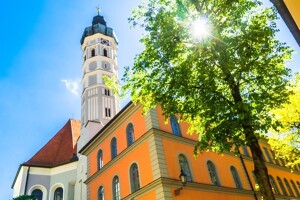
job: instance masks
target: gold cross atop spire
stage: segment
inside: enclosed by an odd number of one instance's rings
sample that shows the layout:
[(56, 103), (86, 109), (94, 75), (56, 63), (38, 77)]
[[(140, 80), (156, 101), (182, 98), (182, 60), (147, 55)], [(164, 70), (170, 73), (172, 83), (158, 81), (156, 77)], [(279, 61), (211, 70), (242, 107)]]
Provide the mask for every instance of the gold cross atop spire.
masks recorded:
[(96, 8), (98, 15), (99, 15), (101, 11), (98, 5)]

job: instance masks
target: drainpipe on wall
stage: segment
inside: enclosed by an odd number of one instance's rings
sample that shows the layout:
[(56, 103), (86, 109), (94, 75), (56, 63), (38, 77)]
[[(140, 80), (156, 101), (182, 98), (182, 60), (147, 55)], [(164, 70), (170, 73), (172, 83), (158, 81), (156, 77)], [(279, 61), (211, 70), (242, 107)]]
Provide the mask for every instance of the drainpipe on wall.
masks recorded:
[(246, 168), (244, 161), (240, 152), (238, 148), (238, 151), (240, 159), (241, 162), (244, 170), (246, 174), (248, 180), (250, 184), (251, 189), (253, 192), (255, 200), (258, 200), (256, 193), (253, 187), (252, 183), (250, 179), (250, 177)]
[(29, 176), (30, 166), (28, 166), (27, 177), (26, 175), (25, 189), (24, 194), (27, 195), (27, 188)]

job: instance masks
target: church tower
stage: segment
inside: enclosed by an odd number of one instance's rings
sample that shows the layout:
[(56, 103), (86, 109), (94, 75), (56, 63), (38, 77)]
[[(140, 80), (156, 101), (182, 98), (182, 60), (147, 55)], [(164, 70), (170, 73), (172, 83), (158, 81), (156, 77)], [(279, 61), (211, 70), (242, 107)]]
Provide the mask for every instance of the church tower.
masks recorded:
[[(84, 32), (80, 41), (83, 54), (82, 75), (81, 116), (81, 131), (77, 146), (78, 153), (88, 142), (120, 111), (119, 99), (118, 94), (114, 94), (113, 91), (108, 88), (104, 80), (104, 76), (118, 80), (117, 48), (118, 42), (117, 38), (112, 28), (108, 27), (103, 16), (99, 15), (99, 8), (98, 10), (98, 15), (93, 18), (92, 25), (85, 28)], [(84, 182), (85, 182), (88, 173), (87, 169), (88, 161), (86, 156), (77, 153), (79, 159), (77, 169), (77, 175), (75, 187), (75, 200), (88, 200), (89, 192)]]
[(92, 25), (85, 28), (81, 41), (81, 46), (83, 53), (83, 60), (82, 71), (83, 75), (82, 80), (82, 85), (81, 118), (82, 128), (80, 142), (80, 147), (84, 146), (105, 124), (119, 112), (120, 108), (118, 95), (113, 93), (105, 84), (103, 77), (105, 76), (110, 78), (115, 77), (117, 81), (118, 79), (117, 48), (118, 42), (117, 38), (112, 28), (108, 27), (103, 16), (99, 15), (99, 10), (98, 15), (93, 18)]

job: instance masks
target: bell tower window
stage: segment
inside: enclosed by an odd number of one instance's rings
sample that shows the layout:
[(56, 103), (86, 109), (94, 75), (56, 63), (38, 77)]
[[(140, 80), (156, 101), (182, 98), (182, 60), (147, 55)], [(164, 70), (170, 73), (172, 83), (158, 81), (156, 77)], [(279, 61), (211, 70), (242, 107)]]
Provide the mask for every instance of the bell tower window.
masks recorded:
[(109, 108), (105, 108), (105, 116), (106, 118), (110, 118), (111, 116), (111, 109)]
[(106, 48), (104, 48), (103, 53), (103, 54), (106, 58), (108, 56), (108, 52)]
[(108, 89), (104, 89), (104, 93), (106, 96), (110, 96), (110, 90)]
[(94, 47), (91, 51), (91, 57), (94, 57), (95, 55), (95, 51)]

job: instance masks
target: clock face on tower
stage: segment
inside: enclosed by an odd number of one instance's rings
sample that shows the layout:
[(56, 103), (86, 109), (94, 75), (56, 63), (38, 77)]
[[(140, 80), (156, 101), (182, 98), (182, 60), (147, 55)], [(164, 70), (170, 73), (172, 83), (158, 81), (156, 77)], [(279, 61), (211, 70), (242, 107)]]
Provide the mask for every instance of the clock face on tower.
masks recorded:
[(101, 44), (103, 44), (109, 46), (109, 40), (108, 40), (101, 38)]

